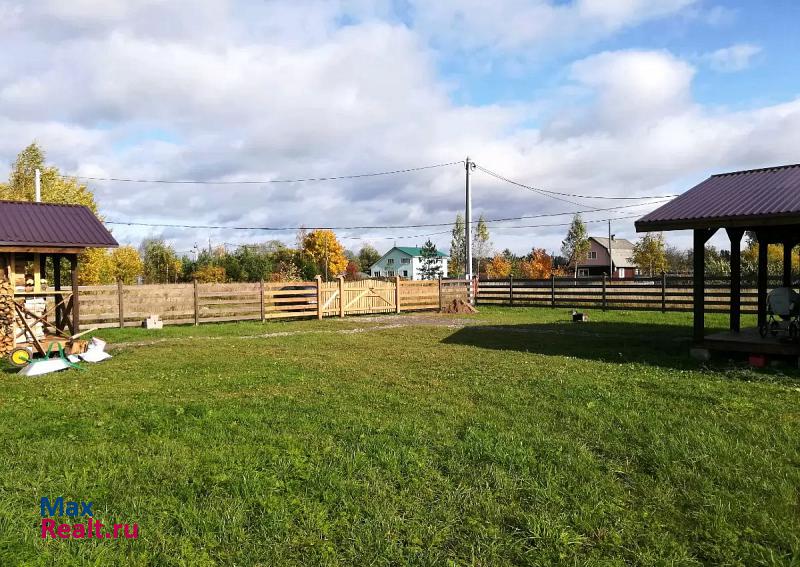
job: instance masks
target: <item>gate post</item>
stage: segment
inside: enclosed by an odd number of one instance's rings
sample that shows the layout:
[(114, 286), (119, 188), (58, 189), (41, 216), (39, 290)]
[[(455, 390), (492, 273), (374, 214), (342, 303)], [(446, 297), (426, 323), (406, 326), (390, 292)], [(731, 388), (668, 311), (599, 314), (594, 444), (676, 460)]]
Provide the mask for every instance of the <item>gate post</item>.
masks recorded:
[(340, 318), (345, 318), (345, 309), (344, 286), (344, 276), (339, 276), (338, 279), (339, 304), (339, 314)]
[(661, 294), (662, 312), (666, 313), (666, 273), (662, 270), (661, 279)]
[(323, 319), (322, 290), (322, 279), (320, 275), (315, 276), (316, 283), (317, 305), (317, 317), (319, 320)]
[(439, 311), (441, 311), (443, 306), (442, 287), (442, 278), (441, 273), (438, 277), (438, 299)]
[(119, 328), (124, 328), (124, 315), (123, 292), (123, 283), (121, 279), (118, 279), (117, 284), (118, 306)]
[(259, 288), (260, 296), (260, 307), (261, 323), (265, 322), (265, 294), (264, 281), (265, 280), (261, 279)]
[[(400, 305), (400, 277), (395, 275), (395, 312), (399, 314), (401, 310)], [(440, 280), (441, 282), (441, 277)]]
[(194, 318), (194, 325), (197, 326), (199, 325), (199, 296), (198, 283), (195, 278), (193, 281), (193, 296)]
[(555, 297), (556, 291), (555, 278), (555, 274), (551, 274), (551, 308), (555, 308)]

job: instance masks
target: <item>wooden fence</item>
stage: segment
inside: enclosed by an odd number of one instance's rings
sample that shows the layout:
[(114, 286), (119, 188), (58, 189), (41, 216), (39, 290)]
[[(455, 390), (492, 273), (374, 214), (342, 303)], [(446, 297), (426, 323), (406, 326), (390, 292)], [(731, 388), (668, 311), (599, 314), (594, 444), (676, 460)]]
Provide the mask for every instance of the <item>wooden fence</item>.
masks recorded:
[(439, 309), (445, 303), (457, 297), (467, 299), (468, 282), (463, 280), (416, 281), (372, 279), (348, 283), (341, 278), (332, 282), (313, 281), (216, 284), (192, 284), (85, 286), (79, 287), (81, 327), (109, 327), (140, 326), (147, 317), (157, 313), (166, 324), (181, 324), (295, 318), (358, 315)]
[[(481, 280), (478, 285), (477, 305), (542, 306), (569, 308), (592, 308), (636, 310), (691, 311), (693, 307), (693, 277), (664, 275), (656, 278), (638, 278), (630, 280), (610, 280), (604, 277), (588, 278), (555, 278), (536, 280), (505, 279), (501, 280)], [(728, 312), (730, 297), (730, 277), (707, 277), (705, 285), (705, 298), (706, 312)], [(741, 285), (741, 310), (743, 314), (757, 312), (757, 291), (755, 281), (743, 281)], [(770, 278), (770, 287), (780, 286), (780, 278)]]

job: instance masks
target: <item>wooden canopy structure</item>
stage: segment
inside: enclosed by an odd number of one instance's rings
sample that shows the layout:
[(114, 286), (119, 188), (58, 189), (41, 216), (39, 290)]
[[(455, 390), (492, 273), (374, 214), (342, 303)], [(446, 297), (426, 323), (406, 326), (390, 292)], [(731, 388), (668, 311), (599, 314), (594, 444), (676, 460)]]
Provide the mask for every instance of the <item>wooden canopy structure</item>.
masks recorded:
[[(86, 206), (43, 203), (0, 201), (0, 266), (3, 270), (0, 276), (0, 287), (4, 288), (6, 298), (12, 298), (0, 312), (1, 324), (5, 334), (11, 332), (11, 340), (5, 335), (2, 347), (29, 345), (40, 354), (44, 354), (49, 342), (80, 333), (80, 309), (78, 291), (78, 255), (88, 248), (99, 247), (115, 247), (119, 244), (92, 212)], [(70, 290), (62, 289), (62, 268), (67, 266), (70, 273)], [(46, 276), (52, 270), (52, 286)]]
[[(696, 344), (723, 350), (734, 350), (755, 353), (800, 355), (800, 347), (777, 340), (761, 339), (756, 330), (741, 331), (741, 241), (745, 232), (753, 232), (759, 244), (757, 273), (758, 305), (758, 326), (765, 325), (767, 318), (768, 273), (767, 269), (768, 249), (769, 244), (783, 244), (782, 287), (792, 287), (792, 250), (800, 241), (800, 164), (797, 164), (714, 175), (688, 191), (638, 220), (635, 225), (638, 232), (685, 230), (693, 230), (693, 255), (694, 279), (693, 288), (694, 314), (693, 337)], [(729, 333), (705, 337), (705, 244), (720, 228), (726, 231), (730, 241), (730, 268), (731, 276)]]

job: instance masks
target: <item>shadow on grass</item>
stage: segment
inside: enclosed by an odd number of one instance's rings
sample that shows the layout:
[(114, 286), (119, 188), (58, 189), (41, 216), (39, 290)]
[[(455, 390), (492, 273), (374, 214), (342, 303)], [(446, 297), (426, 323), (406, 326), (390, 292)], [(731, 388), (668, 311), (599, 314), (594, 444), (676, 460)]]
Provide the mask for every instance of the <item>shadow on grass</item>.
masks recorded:
[(460, 329), (441, 342), (448, 344), (458, 344), (490, 349), (526, 352), (616, 363), (636, 362), (678, 369), (698, 368), (698, 363), (689, 357), (691, 328), (683, 326), (619, 322), (597, 322), (575, 323), (570, 322), (506, 325), (485, 325), (471, 326)]

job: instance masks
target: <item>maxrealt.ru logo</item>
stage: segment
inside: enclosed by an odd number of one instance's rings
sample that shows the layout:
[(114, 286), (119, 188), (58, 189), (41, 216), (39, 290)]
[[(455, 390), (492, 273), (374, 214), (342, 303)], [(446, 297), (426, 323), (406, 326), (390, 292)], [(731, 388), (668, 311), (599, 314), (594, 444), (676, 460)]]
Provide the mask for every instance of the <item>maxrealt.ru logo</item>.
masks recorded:
[[(123, 536), (128, 539), (138, 539), (138, 523), (128, 524), (111, 524), (111, 531), (104, 531), (105, 525), (99, 521), (94, 519), (93, 502), (87, 502), (65, 501), (63, 497), (58, 497), (51, 502), (49, 498), (43, 496), (40, 501), (40, 510), (42, 518), (41, 529), (41, 538), (68, 539), (115, 539)], [(52, 517), (63, 517), (84, 519), (86, 523), (58, 523)]]

